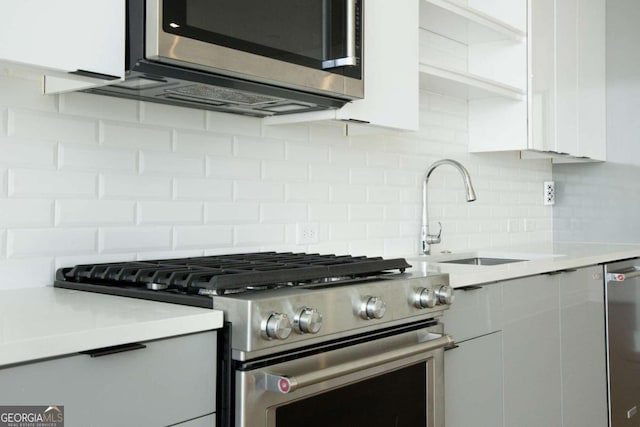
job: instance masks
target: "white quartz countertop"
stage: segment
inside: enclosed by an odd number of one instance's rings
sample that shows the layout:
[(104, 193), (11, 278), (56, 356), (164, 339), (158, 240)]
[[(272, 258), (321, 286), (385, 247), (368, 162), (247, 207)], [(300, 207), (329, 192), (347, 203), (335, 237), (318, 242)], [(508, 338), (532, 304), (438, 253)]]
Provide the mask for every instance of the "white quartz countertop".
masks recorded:
[[(640, 245), (609, 244), (597, 243), (548, 243), (505, 248), (425, 256), (405, 257), (413, 267), (407, 271), (412, 275), (421, 276), (427, 274), (448, 273), (450, 277), (450, 284), (455, 288), (511, 279), (556, 271), (571, 269), (636, 257), (640, 257)], [(521, 259), (525, 261), (497, 265), (467, 265), (441, 262), (450, 259), (470, 258), (479, 257)]]
[(223, 322), (223, 313), (216, 310), (143, 300), (49, 287), (40, 287), (0, 291), (0, 366), (69, 354), (94, 349), (135, 342), (151, 340), (220, 328)]

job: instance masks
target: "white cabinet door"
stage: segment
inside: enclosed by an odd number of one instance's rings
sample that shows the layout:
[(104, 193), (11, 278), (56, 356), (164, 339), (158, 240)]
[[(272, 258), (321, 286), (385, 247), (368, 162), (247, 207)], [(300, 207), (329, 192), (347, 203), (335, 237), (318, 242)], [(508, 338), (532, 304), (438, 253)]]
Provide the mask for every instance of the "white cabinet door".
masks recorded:
[(503, 427), (503, 389), (502, 366), (502, 332), (496, 332), (459, 343), (458, 347), (445, 352), (445, 418), (447, 427), (489, 426), (494, 427)]
[(445, 418), (447, 427), (467, 427), (472, 425), (499, 427), (503, 425), (502, 335), (500, 331), (502, 324), (502, 285), (498, 283), (486, 286), (455, 289), (455, 303), (445, 313), (442, 319), (445, 332), (453, 337), (457, 347), (445, 351)]
[(347, 121), (347, 134), (374, 133), (383, 133), (391, 131), (416, 131), (419, 127), (418, 36), (418, 2), (414, 0), (367, 0), (364, 5), (364, 99), (352, 101), (339, 110), (333, 110), (268, 117), (262, 120), (265, 124), (272, 125), (331, 120)]
[[(0, 27), (0, 60), (14, 64), (38, 67), (58, 77), (70, 72), (82, 71), (106, 76), (104, 80), (110, 77), (119, 78), (124, 76), (125, 24), (125, 0), (62, 0), (58, 1), (36, 0), (0, 1), (0, 14), (3, 18), (3, 23)], [(83, 80), (82, 76), (66, 75), (69, 80)]]
[(366, 0), (364, 7), (364, 70), (365, 98), (348, 104), (337, 112), (337, 119), (363, 121), (374, 125), (389, 128), (408, 130), (418, 130), (419, 100), (418, 69), (418, 2), (414, 0)]
[(585, 157), (595, 160), (606, 160), (606, 105), (605, 0), (537, 0), (531, 2), (531, 92), (532, 149), (562, 153), (577, 157)]
[(504, 426), (532, 427), (551, 426), (557, 427), (562, 425), (561, 389), (562, 385), (560, 320), (559, 309), (559, 291), (555, 276), (547, 276), (543, 275), (503, 282), (503, 352), (504, 364), (503, 368), (504, 388)]
[(606, 363), (604, 287), (602, 266), (593, 266), (558, 275), (560, 294), (560, 317), (561, 331), (563, 427), (598, 427), (607, 426), (607, 390)]
[[(76, 354), (44, 361), (0, 368), (0, 401), (4, 405), (64, 405), (66, 425), (75, 426), (109, 427), (118, 425), (137, 426), (152, 426), (171, 425), (215, 413), (216, 391), (216, 356), (217, 342), (215, 330), (143, 343), (145, 347), (101, 355)], [(199, 427), (206, 419), (192, 423)]]

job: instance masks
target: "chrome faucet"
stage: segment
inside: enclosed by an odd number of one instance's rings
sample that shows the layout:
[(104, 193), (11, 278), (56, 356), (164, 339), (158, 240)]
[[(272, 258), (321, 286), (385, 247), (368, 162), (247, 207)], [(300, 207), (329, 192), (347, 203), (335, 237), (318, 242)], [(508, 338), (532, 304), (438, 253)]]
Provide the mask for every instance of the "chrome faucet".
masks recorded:
[(441, 239), (442, 228), (441, 223), (437, 234), (429, 234), (428, 211), (428, 181), (431, 175), (436, 168), (442, 165), (450, 165), (456, 168), (462, 176), (465, 188), (466, 199), (468, 203), (476, 200), (476, 195), (472, 185), (470, 175), (464, 166), (458, 162), (450, 159), (443, 159), (433, 163), (426, 171), (422, 186), (423, 197), (422, 202), (422, 210), (421, 241), (421, 253), (425, 255), (430, 255), (430, 245), (440, 243)]

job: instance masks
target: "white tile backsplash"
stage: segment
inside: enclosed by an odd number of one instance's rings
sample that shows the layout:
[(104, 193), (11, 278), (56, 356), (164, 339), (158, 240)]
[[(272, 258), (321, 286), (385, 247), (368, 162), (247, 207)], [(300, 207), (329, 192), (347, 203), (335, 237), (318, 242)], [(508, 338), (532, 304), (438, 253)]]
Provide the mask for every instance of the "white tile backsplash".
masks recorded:
[[(522, 242), (549, 241), (552, 233), (552, 210), (542, 205), (541, 182), (551, 179), (551, 165), (545, 161), (520, 161), (515, 153), (479, 155), (467, 154), (467, 101), (431, 93), (421, 93), (421, 128), (419, 132), (372, 136), (346, 136), (340, 123), (322, 123), (269, 126), (254, 118), (75, 93), (56, 96), (38, 95), (38, 82), (0, 76), (0, 209), (0, 288), (49, 285), (56, 267), (82, 263), (264, 250), (313, 251), (375, 256), (404, 256), (416, 253), (421, 201), (421, 181), (428, 164), (447, 156), (460, 161), (469, 169), (478, 194), (478, 202), (465, 204), (461, 179), (452, 168), (442, 167), (435, 171), (430, 182), (429, 213), (432, 223), (443, 222), (442, 244), (434, 246), (434, 250), (466, 250)], [(318, 222), (320, 242), (313, 245), (296, 245), (296, 223)], [(439, 39), (441, 50), (456, 49)]]

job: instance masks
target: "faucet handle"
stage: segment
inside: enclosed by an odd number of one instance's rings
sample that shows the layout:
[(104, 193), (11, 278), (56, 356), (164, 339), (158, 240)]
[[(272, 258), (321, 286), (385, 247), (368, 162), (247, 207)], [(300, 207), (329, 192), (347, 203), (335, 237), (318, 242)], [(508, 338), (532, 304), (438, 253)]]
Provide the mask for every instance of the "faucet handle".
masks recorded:
[(426, 236), (427, 240), (427, 243), (432, 244), (436, 244), (441, 242), (442, 226), (441, 222), (439, 220), (438, 224), (439, 226), (439, 230), (437, 234), (433, 235), (434, 234), (429, 234)]

